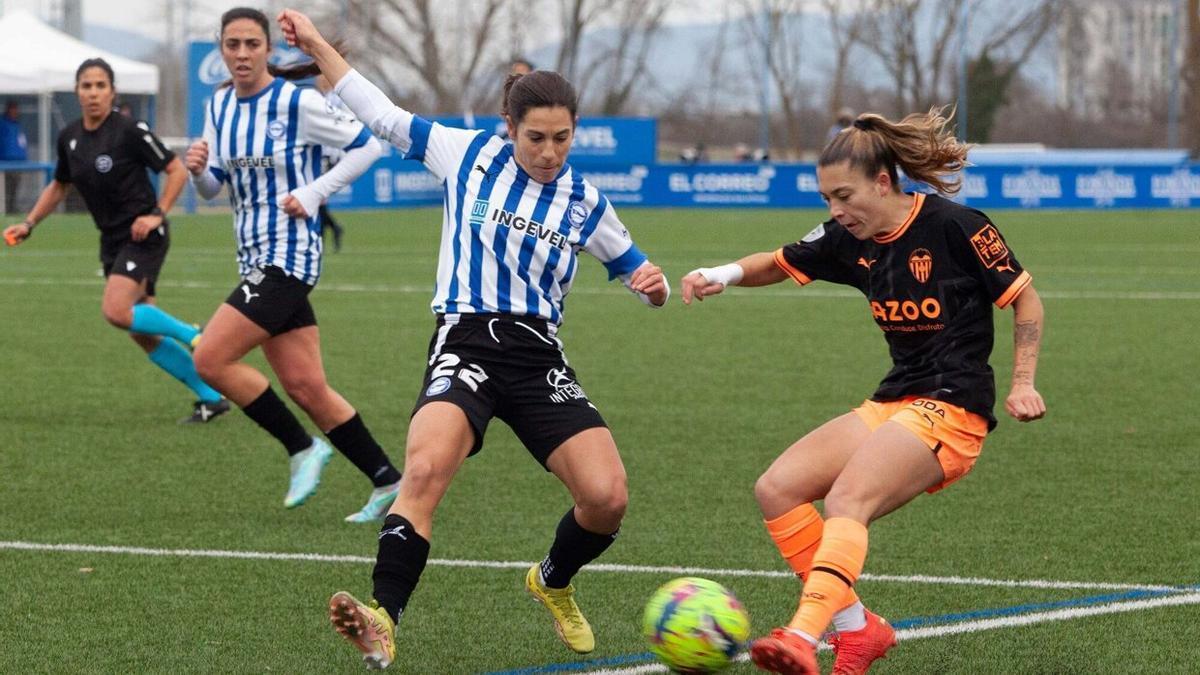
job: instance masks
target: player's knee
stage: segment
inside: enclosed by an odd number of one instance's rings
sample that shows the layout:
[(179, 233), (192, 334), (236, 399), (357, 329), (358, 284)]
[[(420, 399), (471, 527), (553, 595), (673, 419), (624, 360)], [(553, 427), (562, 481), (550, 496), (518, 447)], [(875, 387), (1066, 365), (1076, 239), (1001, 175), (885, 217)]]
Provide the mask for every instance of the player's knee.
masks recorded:
[(328, 397), (329, 389), (325, 378), (320, 375), (303, 374), (301, 375), (282, 378), (282, 383), (287, 395), (301, 407), (306, 410), (319, 408)]
[(113, 326), (122, 329), (127, 329), (131, 326), (132, 320), (132, 308), (125, 303), (104, 301), (102, 304), (101, 309), (104, 319)]
[(434, 491), (435, 486), (444, 479), (434, 462), (424, 458), (419, 452), (413, 452), (411, 447), (403, 469), (403, 479), (405, 483), (405, 490), (415, 497), (420, 497)]
[(794, 500), (790, 493), (794, 488), (793, 481), (789, 481), (772, 467), (759, 476), (754, 485), (754, 494), (757, 502), (762, 510), (767, 511), (775, 510), (779, 502)]
[(205, 348), (203, 341), (193, 354), (193, 363), (198, 375), (205, 381), (209, 383), (217, 382), (223, 369), (224, 364), (217, 358), (213, 350)]
[(610, 523), (614, 529), (618, 526), (625, 515), (628, 503), (628, 492), (624, 475), (598, 484), (580, 494), (576, 505), (589, 516), (588, 520)]

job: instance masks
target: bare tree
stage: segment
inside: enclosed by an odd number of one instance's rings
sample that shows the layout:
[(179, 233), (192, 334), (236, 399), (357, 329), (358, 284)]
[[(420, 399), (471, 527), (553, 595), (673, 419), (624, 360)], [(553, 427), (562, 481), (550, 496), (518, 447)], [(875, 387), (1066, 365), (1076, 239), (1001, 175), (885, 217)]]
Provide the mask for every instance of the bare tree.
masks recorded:
[(771, 87), (778, 98), (783, 123), (784, 137), (782, 143), (786, 158), (796, 157), (801, 151), (800, 145), (804, 97), (808, 92), (801, 78), (801, 67), (803, 63), (804, 29), (803, 0), (740, 0), (747, 14), (741, 24), (750, 47), (750, 61), (758, 71), (768, 73)]
[[(871, 0), (866, 10), (862, 44), (878, 57), (894, 83), (894, 99), (897, 112), (903, 113), (924, 109), (950, 98), (949, 77), (955, 73), (954, 60), (960, 28), (960, 0)], [(1002, 66), (1013, 71), (1022, 67), (1052, 26), (1062, 7), (1064, 0), (1039, 0), (1027, 5), (1023, 11), (1004, 10), (1011, 15), (997, 20), (987, 40), (971, 41), (968, 58), (973, 61), (985, 53), (1003, 53)], [(969, 13), (977, 14), (983, 6), (983, 0), (969, 0)]]
[[(623, 114), (633, 94), (646, 75), (648, 58), (656, 35), (662, 27), (663, 18), (670, 5), (670, 0), (622, 0), (612, 4), (612, 10), (618, 14), (617, 29), (613, 43), (599, 55), (589, 69), (587, 81), (581, 82), (581, 89), (600, 92), (599, 113), (611, 116)], [(591, 73), (599, 74), (601, 78), (600, 87), (593, 86)]]
[(1187, 0), (1186, 11), (1186, 46), (1183, 71), (1183, 77), (1186, 88), (1184, 124), (1184, 142), (1191, 151), (1192, 156), (1200, 159), (1200, 0)]
[(471, 88), (481, 71), (495, 60), (497, 27), (509, 0), (477, 0), (471, 3), (471, 12), (459, 12), (444, 4), (425, 0), (347, 0), (347, 11), (355, 17), (358, 28), (350, 38), (366, 53), (376, 57), (362, 60), (362, 68), (368, 75), (396, 95), (405, 89), (396, 73), (392, 60), (413, 72), (433, 96), (429, 112), (458, 112), (464, 109)]
[(829, 23), (829, 34), (834, 50), (834, 70), (830, 87), (829, 111), (832, 115), (846, 105), (846, 76), (851, 55), (861, 41), (866, 25), (866, 15), (860, 11), (846, 11), (844, 0), (822, 0), (821, 4)]
[(559, 0), (561, 19), (562, 38), (557, 55), (555, 69), (569, 80), (575, 81), (579, 71), (579, 60), (585, 31), (601, 14), (607, 6), (602, 0)]

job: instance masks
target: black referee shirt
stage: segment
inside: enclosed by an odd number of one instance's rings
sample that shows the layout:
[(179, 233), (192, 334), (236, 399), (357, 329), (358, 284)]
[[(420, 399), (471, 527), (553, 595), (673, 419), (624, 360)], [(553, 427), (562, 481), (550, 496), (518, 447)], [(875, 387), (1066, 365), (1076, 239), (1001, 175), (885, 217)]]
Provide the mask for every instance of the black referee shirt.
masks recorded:
[(146, 123), (134, 120), (114, 111), (97, 129), (90, 131), (84, 129), (81, 119), (61, 130), (57, 144), (58, 159), (54, 179), (60, 182), (74, 184), (81, 194), (96, 224), (105, 239), (119, 239), (130, 235), (129, 228), (134, 219), (153, 210), (157, 204), (157, 198), (146, 168), (161, 172), (175, 156), (150, 130)]

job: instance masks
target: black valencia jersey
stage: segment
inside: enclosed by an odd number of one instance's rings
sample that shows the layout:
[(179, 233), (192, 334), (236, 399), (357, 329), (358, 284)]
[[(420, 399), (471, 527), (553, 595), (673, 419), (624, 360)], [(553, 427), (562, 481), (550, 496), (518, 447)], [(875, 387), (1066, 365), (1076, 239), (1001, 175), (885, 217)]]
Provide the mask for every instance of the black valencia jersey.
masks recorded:
[(90, 131), (84, 129), (81, 119), (61, 130), (57, 144), (58, 159), (54, 177), (58, 182), (74, 184), (81, 194), (96, 224), (105, 239), (118, 240), (130, 236), (129, 228), (135, 218), (151, 212), (157, 204), (157, 198), (146, 169), (161, 173), (175, 156), (149, 129), (148, 125), (113, 111), (97, 129)]
[(799, 241), (775, 251), (775, 263), (801, 285), (820, 279), (857, 288), (866, 295), (874, 319), (884, 333), (894, 365), (871, 398), (881, 402), (912, 396), (925, 397), (957, 405), (984, 417), (994, 429), (995, 382), (988, 360), (995, 340), (991, 305), (1006, 308), (1031, 281), (996, 228), (983, 213), (935, 195), (914, 194), (914, 207), (901, 227), (888, 235), (860, 242), (833, 219), (822, 224)]

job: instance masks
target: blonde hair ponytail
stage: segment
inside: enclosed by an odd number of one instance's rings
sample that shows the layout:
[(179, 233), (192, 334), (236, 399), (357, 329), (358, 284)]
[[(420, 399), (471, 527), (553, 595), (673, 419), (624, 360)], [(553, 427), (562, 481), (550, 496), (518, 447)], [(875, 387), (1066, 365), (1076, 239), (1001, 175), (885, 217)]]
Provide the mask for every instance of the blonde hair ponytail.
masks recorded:
[(968, 166), (967, 155), (972, 146), (957, 140), (948, 128), (954, 113), (944, 114), (945, 108), (934, 108), (926, 113), (911, 114), (896, 123), (876, 114), (866, 113), (858, 116), (850, 127), (838, 134), (823, 150), (818, 161), (820, 167), (848, 161), (851, 167), (860, 169), (873, 178), (880, 170), (886, 170), (898, 190), (898, 166), (911, 179), (927, 183), (943, 194), (955, 194), (961, 187), (961, 179), (949, 178)]

